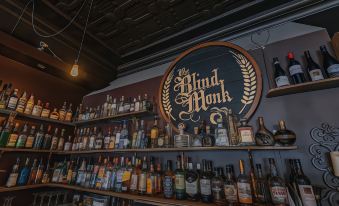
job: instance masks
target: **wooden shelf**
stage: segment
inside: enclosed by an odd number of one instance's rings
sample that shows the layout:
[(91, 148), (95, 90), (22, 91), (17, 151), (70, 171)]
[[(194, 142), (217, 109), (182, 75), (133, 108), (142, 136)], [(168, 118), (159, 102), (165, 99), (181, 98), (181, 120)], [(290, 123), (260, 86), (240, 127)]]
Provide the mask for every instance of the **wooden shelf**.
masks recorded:
[[(52, 123), (57, 124), (68, 126), (74, 126), (74, 124), (70, 122), (66, 122), (57, 120), (50, 119), (48, 118), (44, 118), (36, 116), (26, 114), (17, 112), (16, 113), (16, 116), (20, 118), (24, 118), (31, 119), (39, 121)], [(0, 114), (3, 114), (8, 115), (12, 112), (15, 112), (15, 111), (4, 109), (0, 109)]]
[(226, 151), (247, 150), (262, 150), (260, 151), (269, 150), (293, 150), (297, 149), (297, 146), (284, 146), (286, 147), (278, 146), (230, 146), (226, 147), (200, 147), (178, 148), (158, 148), (136, 149), (117, 149), (99, 150), (77, 151), (53, 151), (54, 154), (65, 154), (63, 155), (72, 154), (82, 154), (103, 153), (121, 153), (140, 152), (173, 152), (190, 151), (194, 152), (195, 151)]
[(17, 148), (0, 148), (0, 151), (7, 152), (20, 152), (35, 153), (49, 153), (53, 152), (51, 150), (47, 150), (33, 149)]
[(127, 117), (134, 117), (147, 116), (152, 114), (151, 112), (147, 111), (139, 111), (137, 112), (132, 112), (120, 114), (112, 116), (105, 117), (88, 120), (86, 120), (74, 122), (75, 126), (76, 125), (93, 124), (99, 122), (110, 121), (119, 120), (123, 119)]
[(37, 185), (27, 185), (23, 186), (7, 187), (0, 187), (0, 193), (9, 192), (17, 191), (22, 190), (32, 189), (44, 187), (47, 185), (39, 184), (35, 184)]
[(332, 88), (337, 87), (339, 87), (339, 77), (334, 77), (336, 78), (330, 78), (311, 82), (307, 82), (295, 85), (286, 86), (278, 88), (270, 89), (267, 94), (266, 97), (268, 98), (286, 95), (306, 92), (319, 90)]

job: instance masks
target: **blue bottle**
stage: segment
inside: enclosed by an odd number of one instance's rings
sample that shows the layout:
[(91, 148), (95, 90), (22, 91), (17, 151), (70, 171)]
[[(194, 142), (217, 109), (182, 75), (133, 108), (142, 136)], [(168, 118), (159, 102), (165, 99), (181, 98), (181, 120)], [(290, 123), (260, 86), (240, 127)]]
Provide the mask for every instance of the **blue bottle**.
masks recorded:
[(24, 166), (20, 172), (19, 177), (17, 184), (18, 185), (23, 186), (21, 185), (26, 185), (27, 183), (30, 171), (29, 164), (29, 160), (31, 159), (27, 158)]

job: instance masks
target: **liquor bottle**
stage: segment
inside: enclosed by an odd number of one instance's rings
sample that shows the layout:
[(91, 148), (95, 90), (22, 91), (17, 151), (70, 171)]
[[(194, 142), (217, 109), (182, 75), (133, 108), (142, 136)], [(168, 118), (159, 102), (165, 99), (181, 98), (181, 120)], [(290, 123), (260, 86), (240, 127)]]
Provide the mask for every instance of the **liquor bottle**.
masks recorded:
[(14, 89), (14, 90), (10, 97), (9, 98), (7, 106), (7, 109), (14, 110), (15, 110), (19, 99), (18, 96), (18, 89)]
[(265, 126), (263, 117), (258, 117), (259, 127), (255, 135), (256, 144), (260, 146), (273, 146), (275, 143), (273, 135)]
[(199, 133), (199, 129), (198, 127), (194, 127), (194, 134), (192, 138), (192, 145), (190, 146), (195, 147), (201, 147), (202, 145), (202, 137)]
[(136, 98), (134, 98), (130, 105), (129, 113), (130, 112), (134, 112), (136, 100)]
[(16, 186), (18, 177), (19, 176), (18, 172), (20, 163), (20, 158), (17, 158), (16, 163), (17, 164), (14, 164), (12, 169), (11, 173), (10, 173), (6, 183), (6, 187), (11, 187)]
[(317, 204), (313, 190), (311, 183), (311, 182), (308, 177), (304, 174), (301, 164), (300, 160), (298, 158), (296, 161), (295, 159), (296, 172), (295, 181), (297, 188), (298, 193), (301, 198), (303, 205), (312, 206), (317, 206)]
[(311, 56), (309, 51), (308, 50), (304, 52), (307, 62), (307, 70), (310, 77), (312, 81), (315, 81), (324, 79), (324, 77), (320, 68), (318, 64), (314, 62)]
[(107, 117), (108, 115), (108, 107), (110, 95), (106, 95), (106, 100), (104, 104), (103, 105), (102, 110), (103, 108), (103, 113), (102, 117)]
[(48, 159), (46, 169), (43, 173), (41, 183), (44, 184), (49, 183), (50, 181), (50, 164)]
[(38, 165), (36, 175), (34, 180), (34, 184), (41, 184), (43, 175), (44, 167), (43, 163), (43, 159), (41, 158)]
[(304, 72), (299, 62), (294, 59), (294, 54), (291, 52), (289, 52), (288, 55), (289, 63), (289, 67), (288, 65), (290, 75), (295, 85), (296, 84), (302, 83), (306, 81), (304, 74)]
[(119, 148), (121, 149), (125, 149), (130, 147), (129, 133), (128, 132), (127, 126), (127, 122), (125, 119), (123, 122), (123, 128), (121, 129), (119, 143)]
[(80, 140), (81, 140), (79, 144), (79, 150), (88, 150), (89, 136), (89, 128), (83, 128), (85, 129), (81, 129), (80, 132), (80, 136), (81, 136)]
[(132, 133), (132, 137), (131, 148), (136, 149), (134, 148), (139, 148), (135, 145), (137, 145), (137, 140), (139, 128), (138, 120), (135, 120), (135, 122)]
[(19, 136), (18, 135), (18, 139), (15, 145), (16, 148), (24, 148), (24, 147), (26, 143), (28, 132), (28, 126), (26, 122)]
[(62, 165), (59, 176), (58, 181), (58, 183), (67, 184), (67, 169), (69, 165), (69, 161), (65, 161), (67, 160), (65, 159)]
[(43, 108), (41, 113), (41, 117), (46, 118), (48, 118), (50, 115), (50, 111), (49, 104), (50, 103), (46, 102), (44, 107)]
[(52, 132), (51, 134), (52, 126), (50, 125), (48, 125), (47, 130), (44, 136), (43, 140), (42, 149), (48, 150), (49, 149), (50, 149), (52, 141)]
[(22, 95), (18, 101), (16, 108), (16, 111), (22, 113), (24, 112), (27, 101), (27, 95), (26, 90)]
[(95, 142), (97, 135), (97, 129), (95, 126), (91, 132), (89, 139), (88, 149), (91, 150), (95, 149)]
[(288, 146), (293, 145), (296, 141), (296, 134), (292, 131), (287, 129), (285, 123), (285, 121), (281, 120), (279, 122), (279, 130), (274, 134), (274, 138), (277, 143), (283, 146)]
[(211, 184), (212, 174), (209, 170), (209, 161), (203, 160), (203, 170), (200, 177), (200, 187), (201, 197), (201, 201), (205, 203), (211, 203), (213, 199), (212, 192)]
[(58, 128), (55, 128), (54, 133), (52, 137), (51, 145), (50, 150), (57, 150), (58, 142)]
[(141, 120), (140, 124), (140, 128), (137, 133), (137, 137), (135, 147), (138, 148), (142, 148), (142, 143), (145, 137), (144, 122), (144, 120)]
[(175, 178), (174, 174), (172, 170), (172, 161), (167, 159), (166, 170), (163, 177), (163, 190), (164, 198), (173, 198), (174, 194), (174, 178)]
[[(206, 128), (204, 136), (202, 140), (203, 140), (202, 145), (203, 143), (203, 147), (211, 147), (215, 145), (215, 139), (211, 134), (211, 129), (210, 125), (206, 125)], [(202, 133), (202, 130), (199, 132)]]
[(19, 124), (18, 121), (15, 125), (15, 126), (12, 132), (9, 136), (8, 143), (7, 141), (6, 147), (15, 147), (16, 143), (18, 139), (19, 134), (18, 132), (19, 128)]
[(262, 171), (261, 164), (256, 164), (257, 173), (256, 188), (257, 194), (256, 198), (256, 202), (260, 203), (264, 203), (266, 204), (270, 203), (270, 193), (268, 188), (267, 185), (268, 184), (266, 180), (263, 175)]
[(50, 114), (49, 118), (54, 120), (58, 120), (59, 118), (59, 114), (57, 110), (57, 108), (54, 108), (52, 112)]
[(72, 120), (73, 113), (72, 108), (72, 104), (70, 103), (69, 107), (65, 115), (65, 117), (64, 121), (69, 122), (73, 121)]
[(221, 118), (218, 118), (217, 123), (217, 128), (215, 130), (215, 146), (228, 146), (230, 145), (229, 142), (228, 132), (226, 128), (223, 126), (223, 122)]
[(177, 148), (184, 147), (189, 147), (190, 145), (190, 136), (188, 134), (184, 134), (184, 126), (181, 124), (178, 125), (179, 133), (180, 134), (174, 135), (174, 147), (179, 147)]
[(62, 162), (58, 162), (54, 164), (54, 168), (51, 180), (52, 183), (58, 183), (59, 177), (61, 173), (63, 165)]
[(117, 102), (115, 97), (113, 100), (113, 102), (111, 106), (111, 115), (109, 116), (113, 116), (117, 114)]
[(138, 179), (139, 179), (138, 184), (138, 194), (142, 195), (146, 194), (147, 186), (147, 161), (146, 156), (144, 156), (142, 165), (142, 169)]
[(171, 123), (166, 123), (165, 129), (164, 132), (165, 130), (164, 143), (164, 147), (167, 148), (172, 147), (173, 143), (172, 134), (172, 128), (170, 124)]
[(237, 186), (237, 182), (235, 179), (232, 165), (226, 165), (226, 174), (224, 182), (224, 190), (226, 203), (229, 205), (236, 205), (238, 202)]
[(0, 109), (5, 109), (6, 107), (6, 94), (5, 96), (8, 86), (8, 84), (4, 84), (0, 94)]
[(44, 133), (43, 124), (41, 124), (38, 132), (36, 133), (35, 137), (34, 146), (33, 144), (33, 149), (41, 149), (43, 141)]
[(134, 111), (136, 112), (141, 111), (139, 110), (143, 108), (140, 107), (141, 103), (141, 96), (139, 95), (137, 100), (135, 97), (134, 101), (135, 99), (134, 106)]
[(36, 116), (40, 117), (42, 112), (42, 104), (41, 100), (38, 100), (37, 104), (35, 105), (34, 106), (32, 111), (32, 115), (35, 116)]
[(89, 183), (89, 188), (94, 188), (96, 184), (97, 175), (99, 171), (101, 164), (101, 158), (103, 157), (99, 156), (98, 160), (93, 166), (93, 168)]
[(150, 163), (150, 170), (147, 174), (146, 183), (146, 194), (150, 196), (154, 196), (156, 192), (155, 183), (155, 174), (154, 165), (153, 160), (154, 162), (153, 158), (151, 158)]
[(64, 145), (63, 151), (71, 151), (72, 147), (72, 137), (70, 136), (68, 136), (68, 138)]
[(274, 78), (276, 85), (276, 87), (281, 87), (285, 86), (290, 85), (289, 77), (287, 76), (285, 71), (281, 68), (279, 61), (277, 57), (274, 57), (273, 60), (274, 68), (275, 66), (274, 73)]
[(72, 160), (71, 161), (68, 168), (67, 169), (67, 175), (66, 180), (68, 185), (71, 185), (72, 183), (73, 172), (74, 168), (75, 162), (76, 161)]
[(99, 130), (97, 134), (97, 136), (95, 140), (95, 145), (94, 149), (98, 150), (101, 149), (102, 149), (104, 140), (101, 129), (99, 127), (98, 131)]
[(66, 129), (62, 129), (61, 132), (61, 134), (58, 140), (57, 149), (57, 150), (62, 151), (64, 147), (65, 137), (64, 138), (65, 130)]
[(287, 189), (283, 180), (283, 179), (278, 176), (278, 174), (274, 159), (270, 158), (269, 157), (270, 171), (270, 175), (268, 179), (268, 184), (271, 196), (272, 203), (275, 205), (287, 205), (288, 203), (288, 196)]
[(229, 109), (228, 114), (228, 127), (230, 143), (230, 146), (235, 146), (239, 144), (239, 136), (237, 128), (237, 122), (236, 118), (231, 109)]
[(59, 113), (59, 119), (60, 121), (64, 121), (65, 119), (66, 114), (67, 104), (68, 103), (64, 102), (62, 107), (60, 109), (58, 113)]
[(17, 185), (22, 186), (27, 184), (28, 179), (30, 171), (29, 162), (30, 160), (27, 156), (24, 167), (21, 169), (17, 183)]
[(186, 199), (185, 188), (185, 173), (183, 165), (183, 159), (182, 161), (183, 155), (179, 156), (177, 156), (177, 164), (175, 172), (175, 196), (177, 200), (181, 200)]
[(34, 184), (34, 181), (37, 173), (38, 167), (38, 160), (35, 158), (33, 162), (32, 166), (30, 170), (29, 178), (27, 183), (28, 185), (33, 184)]
[(138, 177), (140, 173), (140, 164), (139, 166), (138, 161), (135, 156), (135, 154), (132, 158), (132, 169), (130, 183), (130, 187), (129, 185), (130, 191), (131, 193), (135, 194), (137, 193), (138, 185)]
[(8, 141), (10, 135), (12, 131), (13, 123), (9, 120), (7, 120), (5, 126), (2, 130), (0, 136), (0, 147), (5, 147)]
[(247, 119), (241, 119), (240, 121), (241, 125), (238, 128), (239, 137), (240, 141), (239, 145), (244, 146), (251, 145), (255, 145), (255, 141), (254, 137), (253, 128), (249, 125), (247, 125)]
[(159, 129), (157, 123), (157, 118), (155, 115), (154, 119), (154, 123), (153, 126), (151, 130), (151, 148), (155, 148), (157, 145), (157, 143), (159, 135)]
[(125, 161), (125, 165), (126, 165), (125, 169), (123, 173), (122, 180), (122, 192), (129, 192), (130, 188), (131, 177), (132, 167), (131, 162), (129, 158), (126, 158)]
[(245, 174), (244, 164), (243, 160), (239, 160), (240, 173), (237, 179), (237, 184), (239, 203), (242, 204), (246, 204), (250, 205), (253, 204), (253, 201), (251, 187), (251, 181), (249, 176)]
[(213, 202), (217, 205), (224, 205), (226, 204), (225, 200), (224, 185), (224, 181), (223, 176), (224, 176), (222, 168), (216, 168), (215, 173), (211, 181), (212, 192), (213, 196)]
[(161, 194), (162, 192), (162, 187), (163, 189), (162, 182), (162, 174), (161, 165), (158, 161), (157, 166), (155, 177), (155, 184), (156, 184), (155, 186), (156, 194)]
[(191, 161), (189, 160), (188, 166), (188, 170), (186, 174), (185, 184), (186, 192), (187, 199), (195, 201), (199, 200), (199, 182), (200, 182), (199, 178), (199, 174), (193, 170), (193, 165)]
[(115, 148), (115, 144), (116, 136), (115, 137), (117, 128), (116, 126), (110, 136), (109, 145), (108, 149), (114, 149)]
[(80, 186), (83, 181), (84, 183), (86, 172), (86, 160), (84, 159), (82, 159), (81, 164), (78, 169), (77, 176), (75, 184), (79, 186)]
[(102, 190), (106, 190), (110, 189), (110, 179), (112, 174), (113, 168), (113, 166), (109, 158), (107, 158), (107, 162), (105, 172), (103, 179), (101, 188)]
[(26, 114), (31, 114), (34, 106), (34, 94), (31, 94), (31, 95), (27, 102), (24, 112)]
[(107, 133), (104, 138), (103, 143), (103, 148), (107, 150), (108, 149), (109, 149), (111, 134), (111, 128), (109, 128)]
[(323, 66), (326, 72), (329, 77), (338, 77), (339, 75), (339, 61), (329, 54), (325, 45), (321, 46), (320, 48), (323, 58)]
[(122, 187), (123, 175), (126, 169), (124, 165), (125, 161), (124, 163), (124, 157), (120, 157), (120, 165), (118, 169), (117, 168), (116, 177), (114, 188), (114, 191), (117, 192), (122, 192)]
[(33, 147), (34, 142), (35, 138), (35, 131), (36, 127), (33, 125), (32, 124), (31, 129), (29, 135), (28, 134), (27, 140), (25, 144), (25, 148), (29, 148), (28, 149)]
[(124, 112), (127, 113), (130, 111), (131, 103), (131, 97), (127, 98), (127, 99), (124, 103)]
[(99, 167), (96, 179), (95, 188), (96, 189), (101, 189), (104, 179), (105, 173), (106, 173), (107, 157), (106, 159), (105, 157), (103, 162)]
[(143, 108), (142, 106), (143, 111), (150, 111), (151, 107), (150, 101), (148, 99), (148, 95), (146, 94), (144, 94), (144, 98), (142, 102)]

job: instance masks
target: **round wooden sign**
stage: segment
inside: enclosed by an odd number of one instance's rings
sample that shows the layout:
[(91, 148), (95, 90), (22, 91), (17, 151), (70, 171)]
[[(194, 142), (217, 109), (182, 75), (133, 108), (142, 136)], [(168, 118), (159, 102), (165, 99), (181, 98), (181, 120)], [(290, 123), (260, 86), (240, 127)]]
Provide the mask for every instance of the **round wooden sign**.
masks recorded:
[(184, 52), (175, 59), (170, 66), (163, 77), (159, 91), (159, 104), (161, 113), (165, 120), (171, 123), (177, 131), (178, 124), (185, 123), (187, 132), (192, 132), (194, 126), (198, 126), (200, 121), (204, 120), (209, 124), (216, 124), (217, 118), (227, 119), (227, 115), (230, 110), (240, 118), (245, 118), (249, 119), (256, 109), (260, 100), (262, 91), (262, 81), (261, 72), (257, 64), (251, 55), (246, 51), (240, 47), (227, 42), (210, 42), (198, 45)]

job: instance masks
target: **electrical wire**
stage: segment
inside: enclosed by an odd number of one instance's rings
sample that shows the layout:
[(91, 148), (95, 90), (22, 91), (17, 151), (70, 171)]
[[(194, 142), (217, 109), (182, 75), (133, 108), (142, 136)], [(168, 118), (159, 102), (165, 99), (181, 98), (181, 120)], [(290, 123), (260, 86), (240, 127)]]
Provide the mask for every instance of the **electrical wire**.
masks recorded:
[(18, 19), (11, 32), (12, 35), (19, 24), (21, 20), (23, 15), (30, 3), (32, 3), (32, 0), (28, 0), (28, 1), (22, 10), (20, 15)]
[[(33, 30), (35, 33), (36, 34), (41, 37), (46, 38), (54, 37), (54, 36), (58, 35), (67, 29), (75, 20), (79, 15), (84, 6), (87, 1), (88, 0), (84, 0), (84, 1), (80, 8), (75, 15), (71, 20), (69, 23), (67, 23), (65, 27), (64, 27), (60, 30), (53, 34), (45, 35), (38, 32), (35, 26), (34, 22), (35, 4), (35, 0), (31, 0), (33, 4), (32, 9), (31, 21)], [(92, 2), (93, 4), (93, 1)]]

